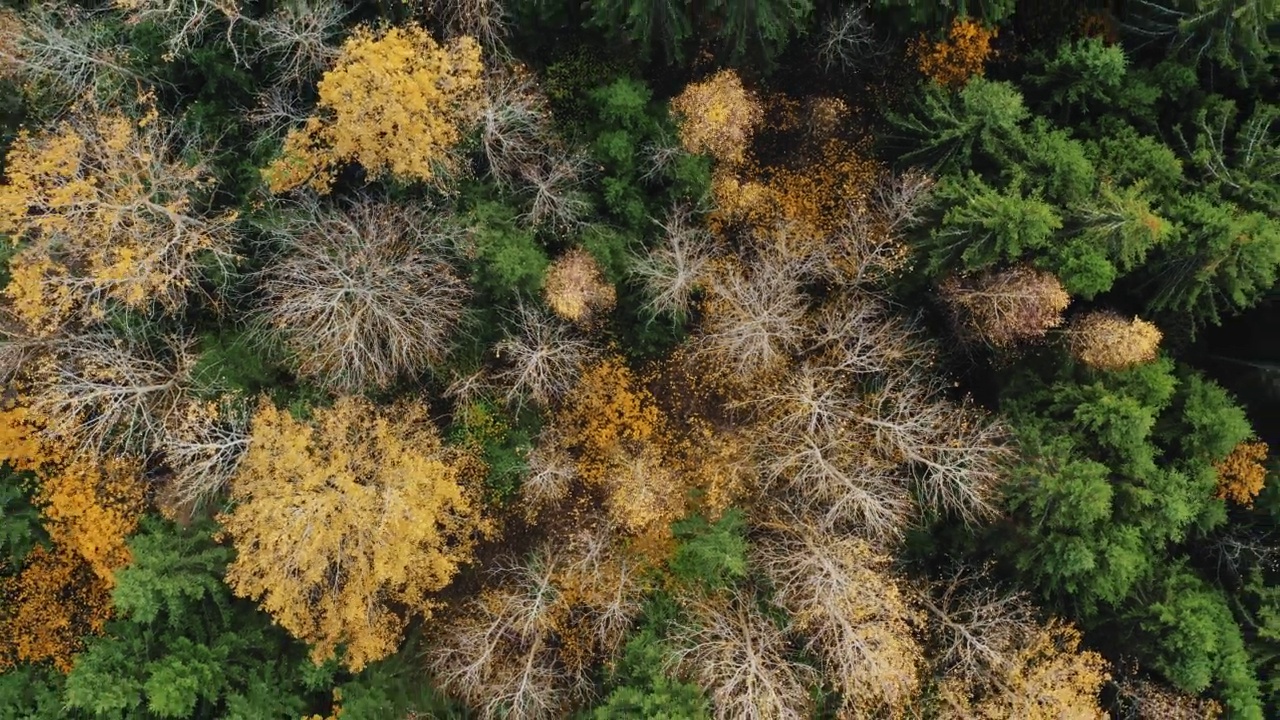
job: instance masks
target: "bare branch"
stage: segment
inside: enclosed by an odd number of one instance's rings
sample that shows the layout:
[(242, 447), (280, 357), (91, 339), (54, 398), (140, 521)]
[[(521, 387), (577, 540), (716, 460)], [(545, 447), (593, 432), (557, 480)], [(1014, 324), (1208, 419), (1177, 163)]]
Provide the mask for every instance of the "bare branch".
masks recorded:
[(598, 355), (598, 349), (589, 341), (577, 335), (569, 324), (522, 303), (516, 310), (513, 320), (516, 326), (515, 332), (495, 345), (495, 353), (504, 367), (493, 375), (494, 381), (506, 387), (505, 397), (508, 402), (519, 406), (527, 396), (543, 406), (549, 405), (573, 388), (587, 363)]

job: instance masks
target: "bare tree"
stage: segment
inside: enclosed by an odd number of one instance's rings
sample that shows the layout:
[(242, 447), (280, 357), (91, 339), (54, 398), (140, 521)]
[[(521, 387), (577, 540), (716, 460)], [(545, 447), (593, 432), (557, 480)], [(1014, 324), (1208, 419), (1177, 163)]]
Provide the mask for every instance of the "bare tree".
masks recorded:
[(889, 570), (891, 557), (876, 553), (868, 543), (847, 535), (823, 532), (809, 527), (803, 518), (785, 517), (768, 524), (772, 530), (753, 544), (752, 558), (771, 583), (775, 601), (788, 610), (795, 623), (795, 629), (804, 635), (806, 649), (820, 659), (826, 675), (840, 690), (846, 707), (859, 716), (898, 716), (917, 694), (923, 654), (914, 636), (914, 610)]
[(127, 49), (102, 12), (56, 2), (33, 3), (31, 9), (21, 14), (9, 14), (0, 26), (0, 65), (6, 66), (6, 72), (31, 80), (41, 87), (54, 89), (58, 98), (71, 102), (87, 96), (114, 97), (127, 88), (125, 81), (140, 81), (141, 77), (128, 67), (125, 53)]
[(173, 499), (184, 506), (199, 507), (215, 498), (233, 477), (249, 444), (250, 413), (248, 404), (243, 399), (224, 396), (216, 401), (185, 401), (172, 415), (172, 427), (168, 428), (160, 445), (168, 465), (173, 472), (170, 482)]
[(935, 180), (927, 174), (915, 169), (900, 173), (883, 175), (867, 198), (857, 198), (847, 202), (844, 217), (840, 219), (827, 252), (830, 258), (828, 271), (833, 278), (859, 285), (875, 282), (903, 267), (909, 258), (909, 247), (906, 241), (906, 232), (921, 221), (920, 212), (927, 203)]
[(915, 490), (925, 505), (941, 511), (954, 513), (968, 524), (995, 514), (995, 494), (1011, 451), (1004, 428), (977, 408), (952, 402), (945, 398), (943, 378), (908, 369), (886, 375), (878, 387), (863, 395), (855, 420), (872, 431), (877, 449), (889, 459), (906, 463), (913, 471)]
[(126, 24), (150, 23), (162, 31), (166, 38), (165, 45), (168, 50), (164, 58), (170, 61), (177, 57), (186, 55), (201, 42), (202, 36), (218, 23), (225, 23), (226, 44), (235, 56), (237, 63), (245, 63), (238, 40), (233, 32), (236, 24), (242, 17), (237, 0), (117, 0), (116, 6), (123, 10)]
[(340, 53), (340, 47), (334, 42), (351, 10), (335, 0), (288, 0), (276, 5), (271, 13), (260, 19), (244, 19), (257, 30), (257, 46), (251, 60), (260, 63), (269, 59), (274, 60), (277, 84), (297, 86), (307, 82), (332, 65)]
[(1004, 593), (989, 585), (989, 580), (969, 568), (960, 567), (944, 579), (916, 586), (913, 600), (928, 613), (926, 623), (934, 649), (932, 656), (942, 671), (960, 676), (966, 683), (977, 683), (1001, 674), (1014, 660), (1023, 637), (1033, 631), (1036, 623), (1035, 609), (1023, 593)]
[(818, 57), (827, 71), (835, 69), (846, 70), (855, 70), (866, 65), (887, 52), (888, 45), (876, 32), (867, 14), (867, 7), (861, 3), (852, 3), (826, 21), (818, 37)]
[(683, 206), (672, 210), (660, 224), (663, 232), (660, 244), (646, 253), (632, 258), (631, 271), (640, 281), (649, 297), (648, 308), (655, 313), (666, 312), (678, 316), (685, 316), (691, 308), (694, 295), (705, 281), (716, 253), (715, 242), (710, 233), (692, 218), (691, 211)]
[(571, 456), (563, 447), (555, 431), (550, 428), (544, 428), (536, 444), (526, 457), (528, 475), (521, 485), (521, 497), (528, 503), (526, 514), (532, 514), (561, 500), (567, 496), (573, 483), (578, 479), (579, 474)]
[(495, 57), (506, 57), (508, 53), (505, 41), (508, 34), (507, 14), (499, 0), (429, 0), (427, 10), (441, 21), (448, 36), (471, 36), (477, 40), (488, 56)]
[(705, 689), (713, 703), (716, 720), (798, 720), (809, 717), (812, 703), (808, 688), (817, 680), (815, 670), (790, 660), (790, 640), (785, 629), (760, 611), (753, 599), (736, 594), (724, 593), (708, 597), (690, 597), (683, 602), (689, 618), (672, 629), (671, 638), (676, 648), (673, 658), (674, 666)]
[(486, 74), (484, 87), (486, 99), (479, 118), (480, 141), (491, 176), (500, 187), (509, 188), (520, 178), (531, 172), (530, 166), (540, 163), (551, 132), (552, 118), (546, 97), (539, 89), (532, 73), (520, 66), (498, 68)]
[(589, 155), (582, 150), (566, 150), (560, 145), (549, 146), (545, 161), (530, 166), (523, 175), (530, 197), (529, 209), (522, 217), (531, 224), (547, 224), (562, 231), (578, 227), (591, 210), (591, 205), (582, 189), (593, 163)]
[(587, 363), (598, 355), (598, 350), (591, 342), (581, 337), (566, 323), (531, 306), (520, 304), (512, 319), (516, 329), (495, 346), (495, 353), (503, 367), (493, 374), (493, 380), (506, 388), (505, 397), (508, 402), (518, 406), (526, 396), (546, 407), (573, 388)]
[(1058, 279), (1053, 274), (1025, 266), (1018, 266), (1000, 272), (987, 274), (971, 280), (953, 276), (944, 281), (939, 288), (940, 295), (950, 308), (959, 334), (964, 339), (982, 342), (996, 348), (1005, 348), (1042, 338), (1052, 329), (1062, 324), (1064, 311), (1070, 302), (1070, 297)]
[(345, 205), (327, 206), (314, 199), (302, 200), (297, 207), (289, 208), (280, 224), (269, 228), (285, 248), (284, 255), (261, 271), (259, 278), (263, 300), (260, 314), (263, 326), (279, 333), (297, 361), (299, 373), (332, 388), (352, 392), (369, 386), (386, 387), (401, 375), (419, 372), (442, 359), (448, 351), (451, 335), (461, 316), (468, 289), (446, 260), (456, 230), (445, 215), (362, 197)]
[(708, 298), (705, 321), (700, 340), (703, 350), (717, 362), (724, 363), (743, 379), (783, 365), (802, 344), (807, 300), (801, 289), (801, 282), (808, 273), (806, 268), (778, 257), (766, 255), (753, 262), (749, 268), (727, 263), (709, 276), (707, 283)]
[(456, 620), (448, 624), (428, 654), (428, 662), (442, 686), (466, 700), (484, 718), (540, 719), (561, 717), (591, 693), (593, 665), (615, 656), (641, 607), (640, 566), (613, 546), (607, 526), (598, 526), (558, 542), (546, 541), (524, 560), (506, 560), (492, 574), (495, 585), (471, 601)]
[(104, 454), (123, 452), (143, 454), (155, 448), (182, 402), (194, 360), (187, 340), (173, 339), (164, 352), (102, 332), (75, 335), (43, 343), (36, 360), (23, 370), (30, 385), (29, 411), (43, 421), (45, 432), (73, 445)]

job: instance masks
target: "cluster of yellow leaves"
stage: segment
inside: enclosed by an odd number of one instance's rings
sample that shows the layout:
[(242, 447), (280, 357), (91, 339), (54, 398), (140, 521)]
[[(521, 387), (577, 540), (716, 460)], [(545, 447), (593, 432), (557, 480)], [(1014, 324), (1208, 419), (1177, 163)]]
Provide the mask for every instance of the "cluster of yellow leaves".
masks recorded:
[(556, 260), (547, 271), (544, 284), (544, 295), (548, 304), (557, 315), (574, 322), (585, 323), (610, 311), (616, 303), (616, 290), (604, 277), (594, 257), (582, 248), (575, 247)]
[(143, 97), (139, 118), (115, 109), (83, 107), (49, 131), (34, 135), (22, 130), (6, 158), (6, 182), (0, 185), (0, 233), (31, 244), (9, 261), (13, 280), (4, 291), (11, 303), (9, 310), (32, 333), (47, 334), (59, 329), (77, 312), (86, 321), (102, 320), (109, 302), (140, 309), (158, 305), (172, 311), (182, 306), (201, 271), (198, 260), (205, 252), (228, 258), (235, 212), (202, 217), (194, 208), (195, 196), (208, 191), (214, 178), (207, 168), (176, 159), (175, 134), (159, 117), (150, 98)]
[(1118, 314), (1108, 311), (1094, 311), (1072, 321), (1068, 330), (1070, 350), (1077, 360), (1093, 368), (1104, 370), (1120, 370), (1148, 362), (1156, 358), (1162, 336), (1161, 331), (1153, 324), (1137, 317), (1128, 320)]
[(998, 34), (995, 28), (988, 29), (972, 19), (956, 18), (950, 27), (948, 40), (932, 43), (922, 36), (912, 46), (920, 72), (942, 86), (961, 86), (972, 76), (984, 74), (985, 65), (991, 54), (991, 40)]
[(27, 555), (23, 569), (18, 575), (0, 581), (0, 673), (19, 663), (49, 662), (60, 671), (67, 672), (71, 669), (75, 655), (83, 648), (83, 636), (100, 634), (111, 615), (110, 585), (97, 576), (85, 561), (69, 549), (36, 547)]
[(693, 502), (713, 517), (730, 504), (743, 483), (742, 472), (746, 451), (738, 437), (717, 432), (705, 420), (685, 415), (678, 429), (637, 376), (617, 357), (606, 359), (588, 368), (556, 417), (557, 442), (572, 455), (578, 475), (588, 486), (604, 490), (604, 503), (613, 522), (624, 531), (640, 537), (660, 555), (669, 539), (669, 524), (685, 514)]
[(941, 717), (969, 720), (1101, 720), (1109, 716), (1099, 705), (1099, 693), (1110, 678), (1106, 661), (1097, 652), (1080, 650), (1080, 632), (1072, 626), (1057, 620), (1052, 620), (1022, 639), (1019, 649), (1010, 661), (996, 668), (997, 674), (987, 688), (969, 687), (953, 678), (943, 681), (939, 694), (946, 707)]
[(282, 155), (263, 172), (271, 192), (280, 193), (306, 185), (320, 193), (328, 192), (342, 163), (357, 162), (373, 176), (391, 175), (406, 180), (430, 181), (455, 164), (450, 153), (463, 137), (464, 129), (476, 119), (483, 104), (481, 75), (484, 69), (478, 44), (470, 37), (455, 38), (441, 47), (424, 28), (412, 24), (377, 33), (367, 28), (358, 28), (344, 44), (336, 65), (318, 83), (318, 114), (309, 118), (303, 128), (291, 131), (285, 139)]
[(110, 592), (114, 584), (113, 572), (131, 561), (125, 538), (135, 530), (145, 505), (140, 461), (126, 457), (97, 458), (38, 436), (39, 426), (23, 406), (10, 402), (0, 412), (0, 460), (17, 470), (34, 472), (38, 488), (34, 499), (41, 508), (44, 528), (53, 544), (51, 550), (39, 546), (28, 555), (20, 573), (0, 582), (0, 671), (17, 662), (50, 662), (65, 673), (81, 648), (83, 635), (100, 633), (111, 611)]
[(1228, 500), (1246, 507), (1252, 507), (1253, 500), (1262, 490), (1265, 484), (1267, 472), (1263, 464), (1267, 457), (1269, 448), (1265, 442), (1242, 442), (1234, 448), (1228, 456), (1216, 465), (1218, 480), (1216, 497)]
[(477, 533), (488, 529), (464, 483), (477, 461), (469, 454), (445, 448), (423, 405), (406, 403), (380, 408), (363, 399), (345, 397), (329, 408), (315, 409), (312, 422), (300, 421), (263, 400), (252, 421), (250, 446), (230, 487), (234, 510), (220, 518), (238, 553), (227, 571), (227, 582), (238, 595), (254, 599), (293, 635), (311, 644), (317, 663), (333, 656), (339, 643), (346, 646), (345, 663), (356, 670), (395, 651), (407, 620), (396, 611), (397, 606), (427, 618), (435, 605), (428, 595), (448, 585), (462, 564), (470, 559)]
[(690, 153), (705, 153), (724, 163), (737, 164), (744, 159), (754, 133), (764, 120), (763, 108), (755, 94), (747, 91), (734, 70), (722, 70), (704, 81), (688, 85), (670, 104), (671, 112), (679, 118), (679, 134), (682, 145)]

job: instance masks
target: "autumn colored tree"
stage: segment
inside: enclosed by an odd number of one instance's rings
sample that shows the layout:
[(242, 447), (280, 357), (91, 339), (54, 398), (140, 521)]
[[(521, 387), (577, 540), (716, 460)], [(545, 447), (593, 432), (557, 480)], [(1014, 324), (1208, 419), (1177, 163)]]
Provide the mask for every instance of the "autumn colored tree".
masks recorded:
[(173, 418), (166, 427), (161, 446), (165, 461), (172, 473), (167, 483), (172, 498), (178, 505), (198, 507), (212, 500), (225, 488), (237, 471), (249, 444), (250, 406), (245, 399), (233, 396), (223, 396), (215, 400), (189, 400), (176, 409)]
[(616, 302), (616, 290), (604, 277), (597, 262), (590, 253), (580, 247), (575, 247), (553, 262), (547, 273), (544, 285), (544, 296), (547, 303), (556, 314), (568, 320), (582, 324), (587, 324), (612, 310)]
[(142, 463), (137, 459), (124, 456), (97, 458), (88, 454), (74, 454), (65, 462), (41, 472), (40, 490), (35, 499), (41, 506), (43, 525), (51, 540), (62, 549), (77, 554), (108, 587), (113, 585), (113, 571), (129, 563), (130, 557), (125, 541), (134, 530), (143, 511), (145, 487), (142, 476)]
[(950, 307), (962, 337), (983, 342), (997, 348), (1009, 348), (1019, 343), (1043, 338), (1048, 331), (1063, 324), (1062, 314), (1070, 302), (1070, 298), (1058, 279), (1051, 274), (1024, 266), (1020, 266), (970, 280), (952, 277), (942, 283), (940, 290), (943, 299)]
[(262, 297), (261, 320), (268, 330), (279, 334), (296, 361), (299, 374), (325, 387), (350, 392), (367, 387), (385, 388), (397, 378), (422, 371), (444, 358), (469, 290), (448, 262), (458, 233), (447, 215), (363, 198), (337, 205), (324, 205), (312, 200), (287, 209), (283, 221), (270, 227), (283, 246), (283, 254), (261, 271), (259, 281)]
[(1129, 679), (1120, 684), (1121, 695), (1136, 714), (1137, 720), (1216, 720), (1222, 716), (1222, 706), (1214, 700), (1203, 699), (1179, 692), (1149, 680)]
[(475, 122), (482, 106), (481, 79), (483, 68), (478, 44), (467, 36), (440, 45), (421, 27), (411, 25), (378, 32), (365, 28), (357, 29), (345, 42), (335, 66), (318, 83), (318, 113), (286, 137), (282, 154), (263, 173), (270, 191), (279, 193), (306, 186), (322, 194), (330, 190), (338, 170), (346, 163), (357, 162), (370, 174), (432, 183), (457, 166), (453, 152), (467, 128)]
[(913, 47), (920, 73), (943, 86), (962, 86), (970, 77), (983, 74), (987, 60), (991, 54), (991, 40), (996, 36), (997, 31), (971, 19), (957, 17), (952, 21), (947, 40), (930, 43), (922, 36)]
[(1082, 720), (1103, 720), (1108, 715), (1099, 702), (1099, 694), (1109, 678), (1108, 665), (1098, 653), (1080, 649), (1080, 633), (1074, 627), (1059, 620), (1035, 626), (1028, 634), (1018, 636), (1006, 662), (983, 682), (975, 686), (949, 679), (941, 682), (939, 695), (944, 705), (939, 717), (960, 719), (977, 717), (1004, 720), (1023, 718), (1030, 720), (1059, 720), (1063, 718), (1078, 718)]
[(150, 99), (144, 97), (137, 117), (115, 108), (81, 107), (52, 129), (36, 135), (23, 131), (6, 156), (6, 183), (0, 186), (0, 232), (27, 245), (9, 261), (12, 280), (5, 290), (11, 314), (34, 334), (50, 334), (73, 320), (85, 323), (101, 322), (112, 307), (140, 310), (157, 308), (173, 312), (181, 309), (209, 267), (231, 262), (236, 214), (232, 211), (206, 213), (204, 204), (215, 180), (204, 162), (189, 163), (187, 158), (198, 152), (170, 121), (159, 116)]
[(1247, 507), (1252, 507), (1254, 498), (1262, 491), (1267, 477), (1267, 470), (1264, 464), (1268, 454), (1268, 444), (1263, 442), (1244, 442), (1237, 445), (1228, 456), (1215, 466), (1218, 476), (1218, 486), (1216, 496)]
[(9, 671), (17, 663), (34, 663), (49, 662), (63, 673), (71, 669), (76, 654), (82, 649), (84, 636), (102, 632), (111, 614), (110, 584), (94, 572), (91, 566), (70, 549), (56, 547), (51, 549), (40, 546), (30, 552), (22, 569), (17, 575), (0, 578), (0, 641), (0, 671)]
[(1104, 370), (1117, 370), (1152, 361), (1157, 355), (1162, 334), (1153, 324), (1136, 317), (1129, 321), (1115, 313), (1107, 311), (1095, 311), (1073, 319), (1066, 330), (1069, 347), (1073, 356), (1085, 365)]
[(703, 81), (689, 84), (670, 104), (671, 112), (678, 118), (681, 144), (691, 153), (705, 153), (722, 162), (732, 165), (742, 162), (749, 148), (752, 137), (763, 121), (763, 109), (756, 95), (746, 90), (737, 74), (731, 70), (724, 70)]
[(470, 555), (475, 535), (486, 527), (465, 485), (470, 458), (444, 447), (423, 406), (407, 403), (380, 409), (361, 399), (342, 397), (330, 408), (315, 408), (311, 422), (297, 420), (264, 400), (253, 417), (250, 446), (231, 485), (232, 510), (220, 519), (237, 550), (237, 558), (227, 569), (227, 581), (237, 595), (254, 599), (294, 636), (311, 644), (316, 662), (332, 657), (340, 644), (346, 649), (341, 660), (354, 670), (394, 652), (406, 621), (396, 608), (427, 618), (434, 606), (429, 594), (447, 585)]

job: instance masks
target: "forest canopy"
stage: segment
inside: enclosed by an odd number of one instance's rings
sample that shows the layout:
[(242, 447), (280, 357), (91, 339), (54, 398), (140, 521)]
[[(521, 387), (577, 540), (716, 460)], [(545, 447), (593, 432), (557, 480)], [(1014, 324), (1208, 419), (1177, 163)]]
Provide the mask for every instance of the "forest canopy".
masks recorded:
[(1280, 316), (1280, 5), (1272, 0), (712, 0), (0, 0), (0, 716), (28, 719), (584, 719), (1257, 720), (1280, 716)]

